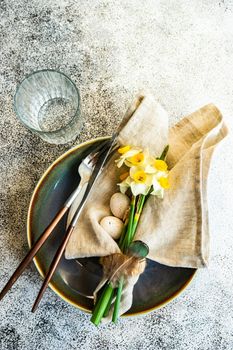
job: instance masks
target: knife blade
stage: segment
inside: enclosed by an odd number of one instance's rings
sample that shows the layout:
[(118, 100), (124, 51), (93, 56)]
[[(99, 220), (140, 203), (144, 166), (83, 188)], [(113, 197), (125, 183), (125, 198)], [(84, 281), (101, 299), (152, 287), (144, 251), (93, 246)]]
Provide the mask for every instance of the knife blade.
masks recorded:
[(93, 187), (100, 173), (102, 172), (103, 168), (106, 164), (109, 156), (113, 150), (116, 145), (116, 139), (118, 135), (115, 133), (109, 141), (109, 147), (105, 149), (107, 150), (101, 154), (98, 159), (95, 166), (90, 178), (82, 199), (79, 205), (74, 214), (69, 226), (75, 226), (77, 222), (82, 210)]

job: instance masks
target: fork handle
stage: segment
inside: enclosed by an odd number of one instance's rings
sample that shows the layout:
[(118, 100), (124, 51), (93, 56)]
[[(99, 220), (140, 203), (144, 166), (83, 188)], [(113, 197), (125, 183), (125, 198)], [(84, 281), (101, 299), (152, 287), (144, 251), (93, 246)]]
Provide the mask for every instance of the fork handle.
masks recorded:
[(81, 191), (83, 187), (88, 181), (89, 180), (85, 180), (81, 178), (80, 182), (78, 186), (71, 194), (66, 201), (64, 205), (65, 206), (69, 208), (70, 208), (73, 203)]
[(3, 298), (17, 280), (22, 273), (32, 260), (38, 251), (47, 239), (55, 227), (67, 211), (69, 208), (65, 205), (57, 214), (53, 220), (41, 235), (33, 246), (21, 262), (7, 283), (2, 290), (0, 294), (0, 300), (3, 299)]
[(47, 274), (45, 278), (41, 288), (34, 304), (31, 311), (34, 312), (35, 312), (42, 297), (55, 271), (57, 266), (59, 263), (67, 244), (72, 233), (74, 229), (74, 226), (71, 224), (66, 232), (65, 236), (54, 257), (52, 261), (51, 265)]

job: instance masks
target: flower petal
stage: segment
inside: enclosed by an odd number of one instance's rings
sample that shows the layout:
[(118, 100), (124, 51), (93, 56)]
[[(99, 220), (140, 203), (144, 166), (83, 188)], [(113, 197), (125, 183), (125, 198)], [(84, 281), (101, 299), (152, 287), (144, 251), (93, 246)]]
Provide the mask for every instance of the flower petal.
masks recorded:
[(149, 174), (153, 174), (157, 172), (157, 171), (151, 164), (147, 164), (145, 167), (145, 172)]
[(131, 190), (134, 196), (136, 196), (140, 194), (146, 195), (146, 193), (147, 195), (150, 189), (150, 186), (148, 186), (145, 184), (137, 183), (133, 181), (130, 186), (131, 188)]
[(120, 189), (120, 192), (124, 194), (125, 194), (127, 190), (130, 186), (126, 183), (124, 182), (122, 182), (118, 184)]
[(131, 146), (130, 145), (126, 145), (126, 146), (121, 147), (118, 149), (118, 153), (123, 154), (124, 154), (130, 150), (131, 148)]
[(169, 189), (170, 187), (170, 185), (167, 177), (162, 177), (158, 180), (160, 185), (160, 186), (165, 189)]
[(158, 180), (162, 177), (167, 177), (168, 176), (168, 172), (160, 171), (156, 171), (155, 174), (156, 179)]
[(141, 152), (140, 152), (135, 155), (127, 159), (131, 164), (137, 166), (137, 165), (140, 166), (144, 164), (145, 158), (144, 154)]
[(133, 149), (131, 149), (120, 157), (124, 157), (125, 159), (128, 158), (132, 157), (137, 154), (141, 152), (141, 149), (131, 148)]
[(153, 191), (156, 191), (154, 192), (161, 190), (161, 188), (160, 184), (157, 179), (155, 175), (153, 178)]
[(117, 167), (120, 168), (124, 163), (124, 159), (122, 158), (118, 158), (120, 159), (115, 160)]
[(153, 175), (151, 174), (147, 174), (146, 180), (145, 184), (146, 182), (146, 185), (151, 187), (153, 183)]
[(129, 176), (125, 179), (125, 183), (129, 185), (129, 187), (132, 182), (132, 180), (130, 176)]
[(168, 167), (166, 162), (165, 161), (160, 159), (156, 159), (154, 163), (154, 166), (157, 170), (162, 171), (166, 171)]
[(159, 198), (163, 198), (164, 194), (164, 190), (161, 188), (159, 189), (155, 191), (155, 190), (151, 192), (151, 195), (157, 196)]

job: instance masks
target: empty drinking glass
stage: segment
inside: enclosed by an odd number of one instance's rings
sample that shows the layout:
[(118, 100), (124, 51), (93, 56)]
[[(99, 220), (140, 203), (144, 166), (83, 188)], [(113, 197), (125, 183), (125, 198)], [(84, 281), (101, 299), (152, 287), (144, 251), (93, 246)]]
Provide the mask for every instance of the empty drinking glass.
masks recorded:
[(80, 113), (80, 97), (78, 89), (72, 81), (63, 73), (53, 70), (41, 70), (33, 73), (26, 77), (19, 85), (14, 97), (14, 105), (16, 113), (21, 122), (29, 129), (40, 136), (44, 140), (50, 143), (59, 144), (63, 144), (74, 140), (80, 132), (82, 124), (82, 119)]

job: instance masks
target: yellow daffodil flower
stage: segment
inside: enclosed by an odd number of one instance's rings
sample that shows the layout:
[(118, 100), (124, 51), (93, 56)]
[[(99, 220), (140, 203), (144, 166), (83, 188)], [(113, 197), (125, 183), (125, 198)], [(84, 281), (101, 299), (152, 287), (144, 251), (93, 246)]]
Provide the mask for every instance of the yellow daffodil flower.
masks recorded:
[(163, 175), (164, 173), (164, 175), (168, 172), (167, 168), (168, 169), (167, 163), (165, 161), (158, 159), (153, 158), (155, 157), (149, 157), (147, 163), (145, 167), (145, 171), (152, 174), (157, 173), (159, 177)]
[(138, 153), (131, 157), (127, 159), (126, 158), (125, 164), (130, 167), (133, 166), (139, 166), (143, 165), (145, 158), (144, 154), (141, 152), (139, 153)]
[(145, 183), (147, 178), (147, 175), (144, 170), (139, 170), (135, 172), (132, 176), (132, 178), (135, 182), (140, 183)]
[(133, 157), (142, 151), (141, 150), (141, 149), (136, 147), (126, 146), (121, 148), (117, 151), (121, 150), (120, 151), (121, 155), (120, 158), (115, 161), (117, 165), (118, 169), (119, 168), (130, 158)]
[[(150, 164), (151, 160), (148, 149), (145, 149), (143, 152), (141, 151), (136, 154), (135, 155), (131, 157), (126, 159), (125, 161), (125, 165), (129, 166), (127, 167), (137, 166), (144, 167), (146, 170), (146, 167)], [(154, 173), (154, 168), (153, 171)]]

